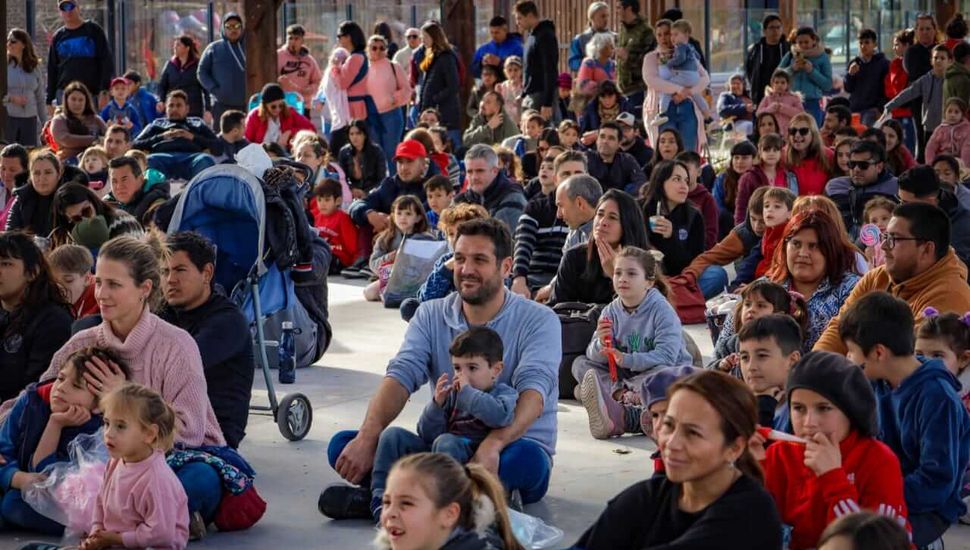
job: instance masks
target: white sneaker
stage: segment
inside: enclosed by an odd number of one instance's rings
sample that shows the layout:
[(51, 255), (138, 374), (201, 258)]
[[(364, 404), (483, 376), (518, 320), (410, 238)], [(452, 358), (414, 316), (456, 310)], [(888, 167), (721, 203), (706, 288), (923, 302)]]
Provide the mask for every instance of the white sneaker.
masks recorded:
[(653, 117), (648, 123), (648, 125), (656, 127), (662, 126), (663, 124), (667, 123), (669, 119), (665, 115), (659, 114)]

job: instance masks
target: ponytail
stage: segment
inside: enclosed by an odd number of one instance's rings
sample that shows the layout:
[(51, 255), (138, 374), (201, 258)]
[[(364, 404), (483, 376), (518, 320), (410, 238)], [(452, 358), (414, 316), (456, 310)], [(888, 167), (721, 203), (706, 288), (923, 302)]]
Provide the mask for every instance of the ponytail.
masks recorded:
[[(473, 523), (472, 530), (483, 531), (494, 523), (496, 531), (503, 542), (505, 550), (524, 550), (513, 534), (510, 518), (506, 504), (504, 489), (495, 476), (478, 464), (470, 464), (465, 467), (466, 474), (472, 483), (475, 496), (471, 518)], [(489, 501), (494, 512), (490, 516), (480, 513), (480, 509), (487, 506)], [(480, 504), (480, 499), (487, 503)]]

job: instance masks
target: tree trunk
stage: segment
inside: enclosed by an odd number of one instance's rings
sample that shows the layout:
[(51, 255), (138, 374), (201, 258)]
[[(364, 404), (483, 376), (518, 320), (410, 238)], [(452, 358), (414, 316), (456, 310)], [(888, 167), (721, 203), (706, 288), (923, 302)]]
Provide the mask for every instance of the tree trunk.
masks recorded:
[(242, 4), (242, 16), (245, 23), (246, 33), (245, 37), (246, 53), (246, 92), (247, 98), (261, 91), (264, 84), (277, 81), (277, 13), (284, 0), (245, 0)]
[(460, 110), (462, 128), (467, 123), (465, 109), (473, 84), (470, 69), (470, 62), (473, 58), (475, 51), (475, 10), (473, 0), (446, 0), (442, 7), (442, 18), (446, 35), (458, 51), (460, 59), (466, 64), (466, 79), (460, 83)]

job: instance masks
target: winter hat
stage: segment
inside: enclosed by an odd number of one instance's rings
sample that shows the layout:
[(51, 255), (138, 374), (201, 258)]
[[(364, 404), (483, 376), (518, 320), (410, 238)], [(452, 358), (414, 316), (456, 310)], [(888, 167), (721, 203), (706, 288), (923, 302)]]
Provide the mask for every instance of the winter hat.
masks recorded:
[(261, 103), (265, 105), (281, 100), (285, 99), (285, 94), (281, 86), (275, 83), (268, 83), (262, 88), (261, 95)]
[(851, 363), (846, 357), (835, 353), (819, 351), (807, 354), (791, 369), (786, 385), (789, 408), (793, 390), (801, 388), (816, 392), (829, 400), (842, 411), (849, 420), (852, 427), (864, 436), (871, 437), (878, 433), (875, 397), (871, 386), (860, 367)]
[(571, 89), (573, 84), (572, 80), (572, 76), (568, 72), (564, 72), (559, 74), (558, 79), (558, 85), (559, 89)]
[(621, 0), (620, 4), (622, 8), (633, 8), (635, 13), (639, 13), (641, 8), (640, 0)]
[(667, 390), (676, 381), (689, 375), (699, 372), (703, 370), (690, 366), (659, 368), (650, 373), (644, 380), (641, 389), (641, 399), (644, 409), (649, 409), (650, 406), (656, 403), (667, 399)]
[(110, 235), (106, 219), (103, 215), (100, 215), (82, 220), (75, 225), (70, 234), (74, 242), (79, 245), (91, 249), (96, 249), (109, 240)]
[(235, 12), (230, 12), (226, 14), (224, 19), (223, 24), (227, 23), (231, 20), (235, 19), (240, 23), (244, 23), (241, 15)]

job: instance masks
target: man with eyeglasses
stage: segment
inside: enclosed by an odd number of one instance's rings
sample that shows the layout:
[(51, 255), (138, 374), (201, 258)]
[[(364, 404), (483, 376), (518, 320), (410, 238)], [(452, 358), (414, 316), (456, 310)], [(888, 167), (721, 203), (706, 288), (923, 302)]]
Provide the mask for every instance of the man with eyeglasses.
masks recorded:
[(103, 29), (94, 21), (86, 21), (81, 17), (79, 1), (63, 0), (57, 3), (63, 26), (56, 31), (51, 41), (47, 66), (48, 76), (47, 94), (48, 114), (52, 117), (54, 102), (61, 103), (63, 90), (72, 81), (82, 81), (99, 103), (98, 108), (107, 103), (109, 84), (114, 74), (113, 56)]
[(224, 18), (222, 32), (222, 39), (209, 44), (202, 54), (198, 69), (198, 79), (202, 86), (212, 96), (212, 106), (211, 111), (213, 120), (220, 120), (222, 113), (231, 109), (247, 112), (246, 81), (246, 59), (244, 39), (244, 23), (242, 17), (234, 12), (228, 12)]
[(844, 354), (848, 351), (839, 336), (840, 317), (859, 299), (870, 292), (885, 291), (909, 304), (917, 326), (923, 321), (925, 308), (932, 307), (941, 312), (965, 312), (970, 310), (970, 286), (967, 282), (967, 267), (957, 256), (951, 246), (951, 225), (945, 212), (939, 208), (928, 204), (913, 203), (899, 206), (895, 209), (880, 244), (885, 254), (885, 264), (871, 270), (860, 279), (836, 316), (832, 319), (815, 345), (813, 349)]
[(749, 48), (745, 62), (744, 71), (752, 101), (757, 105), (764, 98), (766, 86), (770, 85), (771, 76), (786, 53), (790, 51), (790, 46), (784, 37), (784, 28), (781, 18), (776, 14), (769, 14), (764, 17), (762, 25), (763, 37), (756, 43)]
[(503, 65), (505, 59), (513, 55), (521, 58), (523, 54), (522, 34), (516, 33), (510, 33), (507, 19), (501, 16), (496, 16), (489, 21), (489, 30), (492, 40), (478, 48), (474, 56), (471, 66), (471, 71), (475, 78), (481, 78), (483, 65), (488, 65), (499, 68)]
[(857, 237), (860, 228), (865, 222), (863, 214), (866, 203), (874, 197), (881, 196), (896, 201), (898, 189), (898, 180), (885, 166), (885, 151), (881, 145), (872, 141), (862, 140), (852, 146), (850, 151), (849, 176), (834, 178), (826, 184), (825, 193), (838, 207), (850, 236)]
[(304, 114), (307, 114), (312, 100), (322, 79), (322, 73), (317, 62), (308, 49), (304, 45), (306, 31), (302, 25), (294, 24), (287, 27), (286, 32), (286, 43), (277, 50), (277, 63), (278, 81), (285, 92), (297, 92), (302, 96), (304, 103)]
[(963, 261), (965, 265), (970, 266), (970, 211), (960, 203), (954, 192), (949, 189), (944, 188), (932, 167), (920, 165), (905, 172), (899, 177), (899, 186), (898, 197), (903, 204), (921, 203), (936, 206), (945, 212), (950, 219), (951, 229), (951, 245), (959, 258)]
[(414, 51), (422, 44), (420, 30), (416, 28), (412, 27), (406, 30), (405, 34), (406, 46), (399, 49), (393, 56), (393, 61), (400, 67), (404, 69), (406, 75), (410, 78), (411, 62)]

